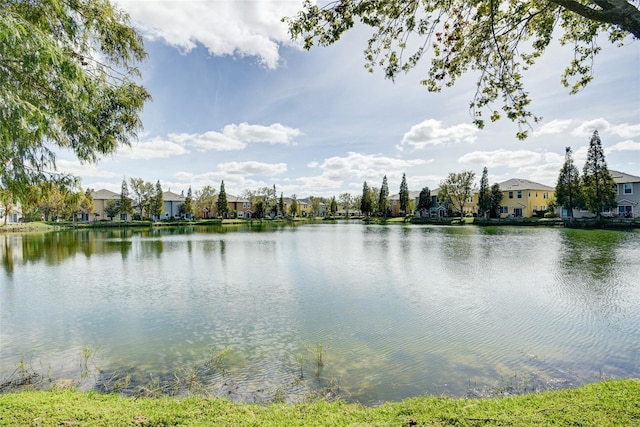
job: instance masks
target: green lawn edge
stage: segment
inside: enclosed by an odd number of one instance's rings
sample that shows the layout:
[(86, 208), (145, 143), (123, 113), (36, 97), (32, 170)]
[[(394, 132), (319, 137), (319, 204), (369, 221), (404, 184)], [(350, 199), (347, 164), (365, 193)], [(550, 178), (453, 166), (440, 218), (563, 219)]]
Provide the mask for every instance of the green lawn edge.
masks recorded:
[(398, 402), (389, 402), (377, 407), (367, 407), (353, 403), (319, 401), (294, 405), (274, 404), (266, 406), (235, 403), (222, 398), (196, 396), (180, 398), (137, 398), (68, 389), (45, 391), (24, 391), (0, 395), (0, 426), (55, 426), (66, 425), (89, 426), (287, 426), (483, 426), (491, 425), (510, 426), (640, 426), (640, 379), (602, 381), (575, 388), (508, 397), (476, 399), (440, 397), (417, 397)]

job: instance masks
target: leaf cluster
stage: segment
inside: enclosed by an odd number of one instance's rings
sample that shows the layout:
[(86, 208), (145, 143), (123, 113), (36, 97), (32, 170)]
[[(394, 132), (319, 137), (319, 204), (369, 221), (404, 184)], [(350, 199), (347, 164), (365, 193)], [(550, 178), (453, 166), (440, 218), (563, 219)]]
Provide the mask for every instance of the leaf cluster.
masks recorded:
[[(430, 92), (437, 92), (456, 83), (463, 74), (470, 72), (477, 76), (476, 88), (470, 107), (474, 123), (481, 129), (485, 124), (485, 113), (493, 122), (504, 116), (519, 125), (518, 138), (527, 138), (530, 122), (538, 122), (541, 118), (530, 111), (531, 98), (524, 85), (523, 75), (547, 49), (554, 35), (561, 31), (560, 43), (573, 45), (575, 55), (566, 68), (561, 80), (574, 94), (592, 80), (592, 61), (600, 49), (596, 42), (598, 34), (607, 33), (611, 42), (620, 44), (630, 31), (637, 38), (640, 34), (640, 10), (630, 2), (622, 0), (580, 2), (568, 0), (549, 1), (479, 0), (466, 1), (458, 0), (338, 0), (330, 2), (321, 7), (310, 1), (306, 0), (301, 11), (294, 17), (284, 18), (293, 39), (302, 39), (304, 48), (309, 49), (315, 45), (324, 46), (334, 43), (348, 30), (354, 27), (357, 18), (360, 23), (371, 28), (373, 32), (364, 51), (365, 68), (371, 72), (379, 66), (383, 69), (386, 77), (392, 80), (402, 72), (406, 72), (418, 66), (423, 56), (430, 54), (430, 65), (426, 77), (421, 82)], [(500, 102), (502, 112), (491, 106)]]
[(135, 81), (140, 76), (135, 64), (146, 57), (141, 37), (128, 23), (128, 17), (107, 0), (36, 0), (32, 1), (1, 0), (0, 7), (0, 178), (2, 185), (20, 191), (30, 185), (47, 179), (55, 174), (55, 149), (69, 149), (81, 162), (95, 162), (102, 156), (114, 153), (120, 145), (127, 145), (142, 125), (139, 115), (145, 102), (151, 98), (148, 92)]

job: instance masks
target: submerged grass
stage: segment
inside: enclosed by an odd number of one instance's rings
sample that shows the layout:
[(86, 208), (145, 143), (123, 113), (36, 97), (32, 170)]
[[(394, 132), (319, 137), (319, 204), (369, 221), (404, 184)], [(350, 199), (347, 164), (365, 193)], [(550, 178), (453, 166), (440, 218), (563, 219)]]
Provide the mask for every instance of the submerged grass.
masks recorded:
[(333, 402), (319, 401), (294, 405), (275, 403), (268, 406), (239, 404), (220, 398), (193, 397), (183, 398), (132, 398), (114, 394), (88, 393), (70, 389), (61, 389), (49, 391), (26, 391), (0, 395), (0, 425), (7, 426), (35, 425), (40, 426), (76, 425), (81, 426), (109, 426), (126, 425), (159, 426), (177, 425), (184, 426), (281, 426), (285, 425), (308, 426), (324, 425), (339, 426), (483, 426), (491, 425), (534, 426), (569, 425), (594, 426), (627, 426), (640, 425), (640, 380), (631, 379), (599, 382), (576, 388), (510, 397), (481, 399), (457, 399), (441, 397), (418, 397), (399, 402), (390, 402), (378, 407), (369, 407), (337, 401)]

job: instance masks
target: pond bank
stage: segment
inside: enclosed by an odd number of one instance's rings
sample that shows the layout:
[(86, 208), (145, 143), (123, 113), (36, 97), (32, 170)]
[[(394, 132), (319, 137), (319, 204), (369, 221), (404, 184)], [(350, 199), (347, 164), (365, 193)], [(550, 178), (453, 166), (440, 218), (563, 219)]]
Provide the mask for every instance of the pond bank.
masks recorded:
[(195, 397), (183, 398), (129, 398), (114, 394), (86, 393), (71, 389), (60, 389), (52, 391), (30, 391), (0, 395), (0, 422), (7, 427), (28, 425), (49, 426), (69, 425), (86, 426), (123, 425), (157, 426), (164, 425), (199, 426), (221, 425), (250, 426), (385, 425), (402, 426), (435, 425), (477, 426), (492, 425), (542, 426), (561, 425), (593, 425), (626, 426), (640, 424), (640, 379), (628, 379), (594, 383), (571, 389), (509, 397), (482, 399), (455, 399), (443, 397), (418, 397), (371, 407), (337, 401), (333, 402), (317, 401), (291, 405), (276, 403), (265, 406), (234, 403), (222, 398)]

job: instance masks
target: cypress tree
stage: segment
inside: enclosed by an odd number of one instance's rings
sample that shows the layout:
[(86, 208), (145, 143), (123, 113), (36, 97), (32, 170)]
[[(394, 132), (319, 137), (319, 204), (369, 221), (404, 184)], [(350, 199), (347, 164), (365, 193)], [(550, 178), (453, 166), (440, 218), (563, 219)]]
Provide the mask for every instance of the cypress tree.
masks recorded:
[(227, 212), (228, 214), (228, 209), (227, 198), (223, 180), (222, 179), (218, 197), (217, 204), (218, 215), (224, 217)]
[(409, 202), (409, 190), (407, 182), (405, 173), (403, 173), (402, 179), (399, 192), (399, 196), (400, 210), (404, 212), (405, 216), (408, 212)]
[(586, 207), (591, 212), (600, 217), (602, 212), (608, 209), (616, 206), (615, 197), (616, 194), (615, 183), (608, 170), (605, 159), (604, 152), (598, 132), (595, 130), (591, 138), (587, 158), (583, 170), (583, 178), (582, 193)]
[(386, 218), (389, 210), (389, 202), (388, 198), (389, 194), (388, 184), (386, 174), (383, 178), (382, 185), (380, 191), (378, 202), (378, 211), (380, 215)]
[(565, 161), (560, 171), (555, 189), (555, 195), (558, 205), (569, 210), (570, 221), (574, 222), (573, 208), (579, 207), (580, 178), (578, 170), (574, 163), (572, 156), (572, 151), (570, 147), (566, 147), (565, 152)]
[(480, 184), (478, 199), (478, 207), (479, 213), (482, 217), (486, 219), (487, 210), (488, 212), (491, 207), (491, 191), (489, 185), (488, 176), (488, 172), (487, 167), (484, 167), (481, 179)]

